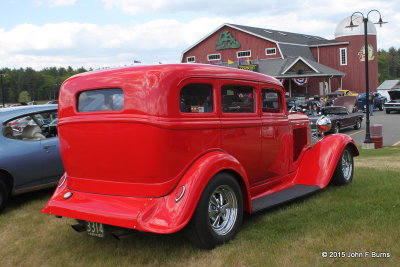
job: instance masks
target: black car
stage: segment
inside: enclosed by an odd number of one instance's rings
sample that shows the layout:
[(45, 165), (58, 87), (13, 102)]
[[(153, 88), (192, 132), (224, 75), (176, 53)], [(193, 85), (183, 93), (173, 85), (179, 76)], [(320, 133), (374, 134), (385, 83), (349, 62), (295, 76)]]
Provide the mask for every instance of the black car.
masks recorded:
[[(341, 129), (352, 127), (355, 129), (360, 129), (361, 125), (364, 115), (358, 111), (355, 105), (357, 101), (357, 96), (343, 96), (338, 98), (334, 101), (333, 106), (329, 106), (321, 108), (320, 116), (326, 116), (331, 120), (332, 126), (330, 133), (339, 133)], [(310, 116), (311, 128), (315, 124), (319, 117), (317, 116)]]

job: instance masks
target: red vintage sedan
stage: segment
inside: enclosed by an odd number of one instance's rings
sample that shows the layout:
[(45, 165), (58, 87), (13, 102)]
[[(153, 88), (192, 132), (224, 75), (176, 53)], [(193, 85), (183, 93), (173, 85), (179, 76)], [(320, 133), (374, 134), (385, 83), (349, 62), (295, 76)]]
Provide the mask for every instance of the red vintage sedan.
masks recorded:
[[(184, 229), (189, 239), (199, 247), (211, 249), (232, 239), (239, 230), (244, 212), (251, 213), (265, 209), (324, 188), (331, 182), (338, 184), (350, 184), (353, 177), (353, 157), (359, 153), (352, 139), (346, 135), (338, 134), (327, 136), (312, 146), (309, 119), (303, 114), (289, 113), (285, 104), (285, 90), (277, 80), (259, 73), (210, 65), (190, 64), (144, 66), (96, 71), (77, 75), (64, 82), (60, 91), (58, 131), (63, 162), (66, 171), (55, 192), (41, 212), (78, 219), (78, 224), (73, 226), (75, 230), (85, 231), (90, 235), (104, 237), (108, 232), (116, 236), (129, 230), (135, 230), (166, 234)], [(322, 130), (329, 131), (329, 119), (322, 119), (319, 123)]]

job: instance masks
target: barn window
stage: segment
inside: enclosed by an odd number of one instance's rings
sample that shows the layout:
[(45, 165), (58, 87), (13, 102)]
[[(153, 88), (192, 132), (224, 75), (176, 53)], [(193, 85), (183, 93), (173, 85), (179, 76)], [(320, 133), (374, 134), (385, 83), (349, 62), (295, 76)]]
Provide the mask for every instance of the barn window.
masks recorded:
[(266, 48), (266, 55), (275, 55), (276, 53), (276, 48)]
[(340, 48), (340, 65), (347, 65), (347, 48)]
[(249, 50), (247, 51), (238, 51), (237, 54), (237, 58), (242, 58), (251, 57), (251, 51)]
[(187, 63), (194, 63), (195, 61), (195, 56), (190, 56), (192, 57), (187, 57)]
[(206, 56), (208, 57), (208, 61), (212, 61), (221, 60), (221, 54), (210, 54)]

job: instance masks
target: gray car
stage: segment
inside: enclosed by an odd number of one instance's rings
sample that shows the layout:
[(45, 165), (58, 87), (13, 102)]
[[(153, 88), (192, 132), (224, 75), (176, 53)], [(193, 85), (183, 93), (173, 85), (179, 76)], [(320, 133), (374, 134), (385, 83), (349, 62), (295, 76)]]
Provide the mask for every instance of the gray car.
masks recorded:
[[(35, 106), (26, 106), (6, 108), (0, 109), (0, 120), (2, 127), (0, 138), (0, 212), (5, 208), (10, 196), (55, 185), (62, 175), (64, 171), (60, 155), (58, 139), (57, 135), (49, 134), (47, 122), (49, 124), (57, 118), (57, 105), (37, 105)], [(30, 122), (21, 124), (20, 121)]]

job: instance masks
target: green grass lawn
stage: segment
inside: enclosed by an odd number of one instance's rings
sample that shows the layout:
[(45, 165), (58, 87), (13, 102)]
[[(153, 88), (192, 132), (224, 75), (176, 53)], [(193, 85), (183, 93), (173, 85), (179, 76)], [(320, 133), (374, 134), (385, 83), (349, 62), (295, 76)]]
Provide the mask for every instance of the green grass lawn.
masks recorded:
[[(352, 184), (344, 187), (329, 187), (315, 194), (276, 208), (245, 217), (241, 230), (235, 239), (229, 243), (210, 251), (199, 250), (188, 242), (181, 233), (170, 235), (160, 235), (145, 233), (140, 233), (127, 237), (121, 241), (89, 237), (84, 233), (78, 234), (68, 226), (75, 222), (69, 218), (57, 219), (53, 216), (39, 213), (51, 195), (52, 189), (14, 197), (5, 212), (0, 215), (0, 266), (117, 266), (257, 266), (400, 266), (400, 149), (387, 148), (378, 150), (363, 150), (360, 157), (356, 158), (355, 178)], [(391, 257), (372, 257), (373, 252), (381, 256), (388, 252)], [(347, 257), (348, 256), (365, 256), (365, 252), (369, 252), (368, 257)], [(327, 251), (329, 257), (320, 256)], [(343, 251), (346, 257), (333, 257), (329, 256), (342, 256)]]

